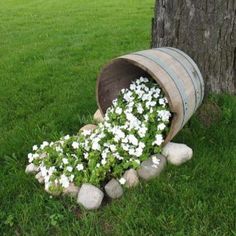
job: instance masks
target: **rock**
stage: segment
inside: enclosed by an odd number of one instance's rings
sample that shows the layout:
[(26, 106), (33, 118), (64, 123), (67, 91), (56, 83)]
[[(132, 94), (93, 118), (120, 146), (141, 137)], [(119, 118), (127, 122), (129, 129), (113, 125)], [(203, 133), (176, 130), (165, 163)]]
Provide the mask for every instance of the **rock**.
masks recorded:
[(104, 195), (104, 193), (98, 188), (90, 184), (83, 184), (80, 189), (78, 195), (77, 199), (77, 203), (82, 205), (85, 209), (91, 210), (98, 209), (100, 206), (102, 202)]
[(137, 172), (140, 177), (145, 180), (149, 180), (160, 175), (161, 172), (164, 168), (166, 164), (166, 158), (163, 156), (159, 154), (158, 154), (151, 156), (149, 159), (142, 162), (140, 167)]
[(74, 184), (75, 183), (70, 183), (68, 188), (63, 189), (63, 195), (66, 195), (77, 198), (78, 193), (79, 191), (79, 187)]
[(39, 171), (39, 167), (38, 167), (32, 163), (30, 163), (30, 164), (26, 166), (25, 173), (30, 174), (35, 174)]
[(92, 130), (96, 129), (97, 126), (93, 124), (88, 124), (84, 126), (80, 129), (80, 131), (89, 130), (94, 131)]
[(117, 198), (121, 197), (123, 194), (123, 189), (118, 181), (114, 179), (111, 179), (105, 186), (105, 190), (108, 196), (114, 199)]
[(124, 179), (126, 180), (125, 187), (129, 187), (128, 188), (136, 186), (139, 182), (139, 178), (138, 177), (137, 171), (133, 169), (130, 169), (126, 171), (125, 172), (123, 176)]
[(104, 121), (103, 115), (102, 114), (100, 110), (98, 109), (95, 113), (93, 117), (93, 118), (96, 123), (100, 123)]
[(193, 150), (191, 148), (184, 144), (178, 143), (169, 142), (163, 149), (162, 153), (165, 157), (166, 156), (168, 162), (174, 165), (180, 165), (187, 161), (191, 159), (193, 154)]
[(38, 181), (39, 183), (43, 183), (44, 181), (44, 179), (40, 171), (39, 173), (35, 175), (35, 177)]

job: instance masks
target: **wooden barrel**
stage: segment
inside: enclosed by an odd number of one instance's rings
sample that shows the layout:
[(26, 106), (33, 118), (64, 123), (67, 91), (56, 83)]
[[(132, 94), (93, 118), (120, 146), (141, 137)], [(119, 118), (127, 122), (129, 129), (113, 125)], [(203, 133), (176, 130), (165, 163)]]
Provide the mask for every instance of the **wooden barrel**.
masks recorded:
[(153, 78), (158, 84), (167, 97), (169, 103), (170, 109), (173, 114), (170, 130), (165, 140), (164, 144), (170, 141), (182, 128), (200, 105), (202, 102), (204, 94), (204, 82), (201, 74), (196, 64), (189, 56), (179, 49), (168, 47), (164, 47), (162, 48), (155, 48), (148, 50), (141, 51), (125, 55), (114, 59), (102, 69), (97, 81), (97, 100), (98, 106), (102, 114), (105, 114), (107, 108), (111, 105), (113, 100), (117, 97), (121, 89), (129, 87), (130, 83), (141, 76), (145, 76)]

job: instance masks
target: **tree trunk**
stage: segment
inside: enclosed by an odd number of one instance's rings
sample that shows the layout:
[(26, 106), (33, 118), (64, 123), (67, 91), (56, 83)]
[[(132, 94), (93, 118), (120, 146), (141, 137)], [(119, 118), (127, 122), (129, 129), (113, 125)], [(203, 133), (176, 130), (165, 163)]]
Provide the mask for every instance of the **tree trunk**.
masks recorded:
[(158, 47), (167, 46), (179, 48), (192, 57), (198, 65), (201, 72), (204, 78), (207, 92), (226, 92), (232, 94), (236, 94), (236, 0), (156, 0), (155, 13), (152, 26), (152, 47)]

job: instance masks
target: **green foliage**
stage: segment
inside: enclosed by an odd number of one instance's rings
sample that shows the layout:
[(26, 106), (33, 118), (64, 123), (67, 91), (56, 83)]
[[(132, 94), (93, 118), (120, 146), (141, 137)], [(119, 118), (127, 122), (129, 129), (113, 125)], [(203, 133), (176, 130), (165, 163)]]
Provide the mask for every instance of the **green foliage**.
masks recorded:
[(162, 93), (158, 85), (147, 78), (140, 77), (133, 81), (128, 89), (122, 89), (117, 98), (107, 110), (103, 122), (99, 124), (95, 130), (84, 130), (76, 135), (66, 135), (59, 140), (50, 142), (44, 141), (40, 146), (36, 145), (33, 146), (33, 153), (28, 154), (29, 162), (38, 168), (45, 184), (45, 189), (51, 192), (63, 190), (63, 188), (68, 188), (70, 183), (74, 183), (79, 186), (85, 183), (91, 183), (100, 187), (112, 178), (120, 178), (125, 171), (130, 168), (137, 169), (140, 165), (141, 161), (148, 159), (152, 154), (161, 152), (161, 146), (168, 131), (170, 122), (171, 114), (169, 110), (167, 98)]

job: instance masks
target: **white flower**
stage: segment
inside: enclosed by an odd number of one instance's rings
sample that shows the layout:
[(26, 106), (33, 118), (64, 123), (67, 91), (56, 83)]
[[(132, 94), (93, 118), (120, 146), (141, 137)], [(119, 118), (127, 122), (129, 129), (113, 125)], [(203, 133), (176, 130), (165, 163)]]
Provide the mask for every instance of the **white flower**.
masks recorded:
[(162, 123), (158, 125), (157, 128), (157, 129), (161, 131), (165, 129), (166, 125), (163, 123)]
[(152, 143), (155, 144), (159, 146), (163, 143), (164, 139), (163, 141), (163, 136), (161, 134), (157, 134), (155, 137), (155, 141)]
[(77, 170), (80, 171), (84, 169), (84, 168), (83, 164), (78, 164), (76, 167)]
[(93, 142), (92, 147), (93, 150), (97, 150), (100, 151), (101, 149), (101, 145), (97, 142)]
[(127, 137), (130, 143), (134, 145), (135, 146), (139, 145), (138, 144), (138, 139), (132, 134), (130, 135), (127, 136)]
[(101, 164), (104, 165), (107, 163), (106, 159), (102, 159)]
[(38, 146), (36, 145), (35, 144), (32, 148), (33, 151), (37, 151), (38, 150)]
[(126, 179), (122, 177), (122, 178), (119, 179), (120, 184), (123, 185), (126, 183)]
[(73, 171), (73, 167), (71, 166), (67, 166), (66, 170), (67, 169), (70, 173), (71, 172)]
[(158, 165), (154, 164), (152, 164), (152, 167), (157, 168), (158, 168)]
[(129, 149), (129, 145), (122, 143), (121, 144), (121, 148), (122, 146), (123, 150), (128, 151)]
[(129, 151), (128, 149), (129, 155), (135, 155), (136, 153), (134, 148), (130, 148)]
[(64, 141), (62, 140), (59, 141), (59, 142), (62, 147), (64, 145)]
[(78, 159), (78, 156), (75, 154), (71, 154), (72, 157), (74, 157), (74, 159)]
[(63, 174), (62, 174), (59, 180), (59, 183), (63, 186), (61, 187), (65, 188), (69, 187), (69, 180), (67, 176)]
[(140, 114), (142, 114), (144, 110), (141, 104), (139, 103), (137, 107), (137, 112)]
[(113, 145), (110, 145), (110, 149), (113, 153), (114, 152), (117, 150), (115, 145), (111, 144)]
[(41, 174), (44, 178), (47, 174), (47, 170), (45, 166), (41, 166), (40, 169)]
[(152, 156), (152, 161), (155, 165), (159, 165), (160, 163), (160, 158), (159, 160), (156, 156)]
[(50, 176), (48, 175), (47, 174), (44, 178), (45, 186), (48, 185), (48, 184), (50, 180)]
[(143, 142), (139, 142), (139, 147), (141, 148), (145, 148), (145, 144)]
[(63, 158), (62, 161), (64, 164), (68, 164), (69, 162), (67, 158)]
[(114, 139), (116, 142), (117, 142), (122, 139), (125, 138), (125, 134), (122, 130), (118, 129), (117, 128), (115, 132), (113, 132), (115, 136)]
[(134, 100), (134, 97), (133, 97), (131, 92), (129, 91), (126, 93), (125, 93), (123, 97), (125, 101), (126, 100), (128, 102), (130, 102)]
[(165, 106), (165, 105), (167, 101), (165, 98), (160, 98), (159, 100), (159, 104), (163, 106)]
[(45, 141), (41, 144), (40, 148), (43, 149), (49, 145), (50, 144), (46, 141)]
[(88, 159), (89, 154), (87, 153), (85, 153), (83, 154), (85, 159)]
[(136, 150), (134, 155), (138, 157), (140, 157), (143, 153), (143, 149), (140, 147), (139, 146)]
[(56, 170), (55, 166), (51, 166), (48, 170), (48, 175), (51, 176)]
[(138, 133), (141, 138), (145, 137), (146, 133), (148, 129), (144, 126), (138, 129)]
[(79, 143), (74, 141), (72, 142), (72, 146), (74, 149), (78, 149), (79, 147)]
[(70, 137), (70, 135), (67, 135), (63, 137), (65, 138), (63, 139), (68, 140)]
[(29, 153), (28, 156), (28, 161), (31, 163), (34, 159), (34, 157), (32, 153)]
[(52, 147), (54, 144), (54, 142), (50, 142), (49, 146)]
[(56, 148), (55, 148), (57, 152), (63, 152), (63, 150), (60, 146), (56, 146)]
[(122, 108), (118, 107), (117, 107), (115, 111), (116, 114), (120, 115), (122, 112)]
[(75, 176), (73, 174), (69, 176), (69, 179), (72, 183), (73, 181)]
[(154, 101), (147, 101), (146, 103), (146, 107), (149, 108), (150, 107), (154, 107), (156, 104), (156, 102)]
[(139, 165), (140, 165), (140, 160), (136, 159), (135, 158), (135, 162)]
[(158, 98), (160, 94), (161, 90), (158, 88), (156, 88), (155, 93), (153, 95), (154, 98)]
[(158, 117), (164, 122), (170, 121), (169, 120), (169, 119), (171, 115), (172, 114), (168, 111), (166, 110), (162, 110), (158, 112)]

